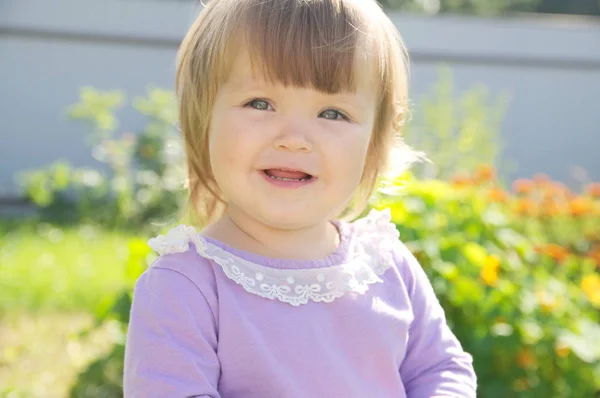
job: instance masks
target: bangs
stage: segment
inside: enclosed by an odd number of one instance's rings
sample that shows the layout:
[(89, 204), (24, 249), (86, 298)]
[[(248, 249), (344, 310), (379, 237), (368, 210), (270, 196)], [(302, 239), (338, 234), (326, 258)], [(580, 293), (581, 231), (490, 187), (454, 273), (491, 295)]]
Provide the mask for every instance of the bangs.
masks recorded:
[[(367, 25), (364, 15), (348, 5), (349, 1), (335, 0), (324, 1), (304, 0), (266, 0), (249, 5), (239, 14), (240, 18), (235, 25), (232, 37), (237, 37), (236, 44), (241, 44), (248, 53), (252, 64), (253, 71), (271, 82), (276, 82), (285, 86), (308, 87), (329, 94), (333, 94), (344, 91), (354, 93), (364, 77), (365, 71), (382, 68), (378, 57), (367, 57), (365, 53), (369, 47)], [(227, 52), (226, 58), (231, 59), (239, 53), (239, 46), (233, 45)]]

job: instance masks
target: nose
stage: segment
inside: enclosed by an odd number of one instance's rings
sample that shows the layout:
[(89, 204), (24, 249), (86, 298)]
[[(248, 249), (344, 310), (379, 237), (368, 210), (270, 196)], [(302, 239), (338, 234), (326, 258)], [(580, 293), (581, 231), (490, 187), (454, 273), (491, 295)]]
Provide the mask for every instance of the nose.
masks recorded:
[(286, 150), (296, 152), (311, 152), (313, 148), (313, 145), (308, 135), (309, 127), (307, 124), (299, 120), (286, 120), (281, 126), (277, 135), (274, 141), (275, 148), (279, 150)]

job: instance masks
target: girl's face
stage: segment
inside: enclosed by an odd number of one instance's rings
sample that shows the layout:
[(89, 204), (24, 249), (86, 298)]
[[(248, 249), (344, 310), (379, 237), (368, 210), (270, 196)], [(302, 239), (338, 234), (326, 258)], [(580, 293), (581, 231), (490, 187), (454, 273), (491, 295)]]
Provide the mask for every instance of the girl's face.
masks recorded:
[(270, 83), (261, 77), (253, 74), (248, 54), (240, 54), (233, 65), (228, 82), (221, 86), (215, 101), (209, 134), (210, 161), (214, 176), (231, 211), (248, 216), (272, 228), (307, 228), (329, 219), (345, 206), (360, 182), (372, 133), (376, 110), (375, 89), (366, 81), (360, 82), (355, 93), (326, 94), (307, 88), (286, 87), (277, 83)]

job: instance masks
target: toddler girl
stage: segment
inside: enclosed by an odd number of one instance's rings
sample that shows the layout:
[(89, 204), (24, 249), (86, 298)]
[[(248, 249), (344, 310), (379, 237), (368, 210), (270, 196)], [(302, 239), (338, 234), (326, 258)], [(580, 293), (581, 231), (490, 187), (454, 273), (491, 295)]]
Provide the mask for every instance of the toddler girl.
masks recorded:
[(471, 360), (448, 327), (441, 307), (422, 268), (401, 242), (388, 212), (373, 212), (355, 222), (344, 221), (361, 214), (393, 147), (407, 165), (414, 155), (397, 137), (406, 113), (408, 60), (395, 27), (374, 0), (213, 0), (205, 7), (183, 41), (178, 58), (177, 89), (180, 101), (180, 122), (185, 141), (189, 176), (190, 202), (202, 231), (183, 225), (149, 242), (161, 256), (139, 277), (135, 287), (126, 347), (124, 382), (125, 397), (320, 398), (388, 398), (476, 397), (476, 382)]

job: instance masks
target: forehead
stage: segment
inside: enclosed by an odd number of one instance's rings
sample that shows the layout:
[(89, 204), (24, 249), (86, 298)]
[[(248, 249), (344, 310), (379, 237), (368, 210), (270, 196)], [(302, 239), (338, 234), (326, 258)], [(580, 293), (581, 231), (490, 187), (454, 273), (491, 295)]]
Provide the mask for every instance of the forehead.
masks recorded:
[(346, 5), (347, 1), (338, 0), (318, 1), (277, 0), (277, 5), (271, 4), (276, 0), (263, 0), (240, 12), (228, 37), (227, 44), (224, 52), (226, 63), (223, 76), (227, 81), (244, 74), (251, 78), (285, 86), (311, 88), (322, 93), (354, 92), (365, 87), (381, 86), (377, 80), (380, 75), (382, 56), (379, 46), (373, 45), (375, 40), (365, 16)]
[(333, 80), (337, 79), (337, 83), (332, 81), (324, 85), (318, 84), (322, 77), (316, 76), (307, 76), (303, 79), (284, 79), (291, 73), (299, 73), (287, 63), (276, 66), (277, 70), (273, 72), (274, 65), (269, 65), (263, 60), (249, 52), (246, 47), (241, 47), (229, 66), (229, 71), (224, 84), (230, 91), (239, 91), (260, 90), (269, 87), (278, 87), (304, 89), (309, 89), (327, 95), (346, 96), (359, 95), (373, 97), (379, 92), (379, 87), (372, 63), (366, 59), (358, 57), (352, 65), (352, 81), (346, 81), (343, 69), (328, 76)]

